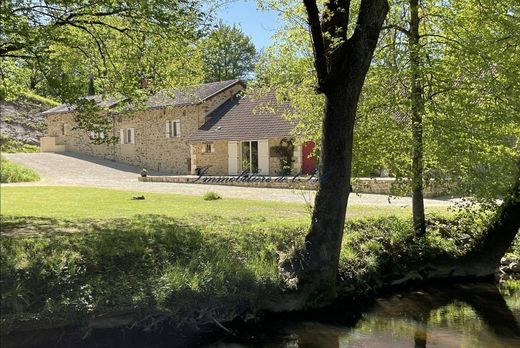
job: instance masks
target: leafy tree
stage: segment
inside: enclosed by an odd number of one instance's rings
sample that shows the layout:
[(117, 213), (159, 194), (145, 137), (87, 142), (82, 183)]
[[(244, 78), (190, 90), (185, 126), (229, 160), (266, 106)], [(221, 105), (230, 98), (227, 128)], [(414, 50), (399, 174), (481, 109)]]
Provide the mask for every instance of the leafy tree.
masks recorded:
[(206, 82), (213, 82), (240, 78), (244, 79), (249, 77), (254, 69), (257, 54), (256, 49), (250, 37), (244, 34), (242, 30), (235, 25), (230, 26), (220, 22), (216, 28), (201, 42), (201, 46), (203, 57)]
[[(24, 85), (35, 89), (39, 93), (77, 106), (76, 122), (81, 129), (109, 134), (113, 122), (101, 114), (92, 100), (81, 99), (90, 91), (127, 101), (135, 106), (140, 105), (147, 95), (161, 89), (194, 84), (202, 81), (202, 66), (196, 42), (203, 34), (205, 15), (202, 11), (202, 3), (196, 0), (184, 0), (166, 1), (162, 0), (121, 2), (115, 1), (48, 1), (14, 0), (2, 2), (1, 15), (2, 35), (0, 39), (0, 57), (11, 73), (15, 66), (18, 72), (30, 77), (30, 83)], [(20, 91), (12, 87), (18, 84), (7, 80), (21, 77), (3, 73), (2, 98), (14, 99)], [(148, 88), (140, 88), (146, 80)], [(104, 141), (117, 141), (106, 137)]]
[[(159, 88), (185, 83), (194, 76), (189, 57), (195, 50), (193, 42), (201, 35), (203, 15), (200, 2), (184, 0), (170, 1), (157, 0), (120, 2), (116, 1), (43, 1), (18, 0), (2, 2), (1, 21), (3, 32), (0, 43), (0, 56), (3, 61), (11, 61), (18, 66), (25, 66), (33, 70), (34, 81), (45, 81), (44, 92), (65, 101), (71, 101), (87, 93), (90, 77), (94, 77), (100, 93), (121, 94), (132, 96), (143, 78), (153, 81), (153, 86)], [(37, 87), (32, 82), (30, 87)]]
[[(298, 298), (296, 306), (300, 306), (314, 296), (315, 304), (320, 304), (335, 296), (335, 287), (347, 204), (350, 188), (353, 135), (357, 106), (361, 91), (388, 8), (388, 3), (384, 0), (360, 1), (358, 15), (350, 17), (351, 5), (349, 1), (331, 1), (325, 3), (321, 12), (316, 1), (305, 0), (304, 4), (312, 40), (315, 70), (315, 91), (323, 95), (325, 106), (323, 112), (320, 176), (320, 182), (313, 211), (311, 225), (304, 244), (292, 256), (282, 261), (281, 266), (285, 280), (298, 290)], [(350, 22), (357, 17), (351, 36), (348, 29)]]

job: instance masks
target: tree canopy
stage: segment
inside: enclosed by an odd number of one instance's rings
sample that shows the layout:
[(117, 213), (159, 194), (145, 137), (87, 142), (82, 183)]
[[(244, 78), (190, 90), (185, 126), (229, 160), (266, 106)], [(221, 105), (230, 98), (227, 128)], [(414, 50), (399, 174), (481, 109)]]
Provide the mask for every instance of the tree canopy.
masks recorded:
[(256, 49), (250, 37), (244, 34), (240, 27), (235, 25), (231, 26), (220, 22), (217, 26), (201, 43), (202, 55), (204, 63), (205, 81), (211, 82), (227, 80), (239, 78), (244, 79), (250, 78), (255, 66), (257, 55)]
[[(447, 4), (439, 1), (421, 1), (419, 9), (421, 20), (420, 43), (420, 80), (424, 87), (424, 184), (427, 188), (433, 182), (446, 187), (450, 194), (478, 197), (490, 201), (506, 192), (515, 173), (515, 160), (518, 156), (520, 116), (516, 98), (520, 76), (517, 65), (519, 49), (518, 6), (507, 1), (482, 1), (475, 5), (471, 0)], [(406, 31), (408, 30), (408, 1), (393, 1), (364, 87), (359, 106), (354, 147), (353, 176), (371, 176), (385, 168), (398, 179), (410, 178), (412, 142), (410, 103), (410, 69)], [(312, 139), (320, 143), (323, 100), (322, 96), (313, 94), (313, 53), (302, 4), (295, 1), (263, 2), (264, 6), (279, 10), (284, 24), (275, 35), (275, 41), (260, 57), (257, 74), (260, 84), (267, 88), (276, 88), (280, 99), (291, 100), (294, 113), (288, 116), (299, 122), (294, 135), (303, 140)], [(396, 193), (408, 192), (410, 186), (407, 180), (397, 180)]]
[[(151, 86), (158, 88), (197, 82), (197, 77), (202, 75), (199, 59), (192, 59), (197, 52), (193, 41), (202, 35), (203, 23), (206, 18), (200, 1), (177, 0), (173, 1), (129, 1), (125, 2), (111, 1), (24, 1), (2, 1), (1, 14), (2, 35), (0, 43), (0, 56), (2, 60), (2, 99), (8, 99), (17, 93), (13, 86), (37, 89), (41, 93), (63, 101), (73, 100), (87, 93), (90, 81), (94, 81), (96, 92), (115, 94), (119, 93), (131, 96), (136, 93), (142, 80), (154, 81)], [(24, 76), (30, 77), (25, 84), (9, 82), (14, 78), (18, 80)]]

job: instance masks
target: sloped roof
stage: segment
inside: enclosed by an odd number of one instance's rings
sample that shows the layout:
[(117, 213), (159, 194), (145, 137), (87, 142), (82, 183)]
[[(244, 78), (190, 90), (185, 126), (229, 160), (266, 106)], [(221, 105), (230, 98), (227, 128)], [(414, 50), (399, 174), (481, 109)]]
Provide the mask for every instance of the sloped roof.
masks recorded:
[[(238, 83), (245, 85), (242, 81), (238, 79), (230, 80), (203, 84), (197, 86), (181, 88), (176, 90), (159, 92), (155, 95), (149, 97), (145, 102), (145, 108), (157, 108), (169, 106), (178, 106), (196, 104), (208, 99), (222, 91)], [(108, 109), (113, 107), (123, 100), (110, 97), (104, 98), (100, 95), (84, 97), (88, 100), (94, 100), (99, 107), (103, 109)], [(68, 104), (62, 104), (58, 106), (43, 112), (42, 114), (45, 115), (60, 113), (65, 113), (73, 111), (75, 107)]]
[(290, 110), (289, 103), (280, 103), (276, 102), (274, 94), (272, 93), (262, 96), (251, 96), (247, 95), (241, 98), (236, 98), (227, 101), (210, 114), (208, 116), (209, 120), (187, 139), (190, 142), (226, 140), (236, 141), (247, 140), (256, 140), (290, 136), (291, 132), (294, 127), (292, 123), (282, 117), (286, 113)]
[[(116, 105), (120, 101), (112, 97), (102, 98), (102, 95), (96, 95), (92, 96), (87, 96), (83, 99), (90, 100), (94, 100), (95, 102), (100, 108), (105, 109), (110, 108)], [(62, 104), (48, 110), (42, 112), (42, 115), (45, 115), (61, 113), (67, 113), (72, 111), (76, 108), (74, 106), (67, 104)]]

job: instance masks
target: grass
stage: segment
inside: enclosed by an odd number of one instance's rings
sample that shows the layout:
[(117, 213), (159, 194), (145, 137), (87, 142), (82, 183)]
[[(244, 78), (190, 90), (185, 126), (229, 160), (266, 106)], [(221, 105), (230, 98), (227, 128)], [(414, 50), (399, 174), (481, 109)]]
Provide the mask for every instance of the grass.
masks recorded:
[[(132, 197), (143, 193), (78, 187), (25, 187), (3, 186), (1, 195), (2, 231), (0, 242), (1, 309), (2, 314), (1, 331), (5, 333), (27, 322), (62, 323), (85, 323), (91, 317), (128, 313), (137, 321), (150, 314), (159, 315), (189, 325), (228, 321), (251, 310), (279, 295), (280, 285), (277, 267), (278, 257), (302, 242), (309, 223), (309, 216), (304, 204), (295, 204), (225, 198), (208, 202), (199, 196), (145, 193), (145, 200), (131, 200)], [(412, 264), (419, 253), (410, 242), (413, 235), (408, 209), (357, 206), (348, 212), (355, 217), (347, 225), (341, 258), (340, 275), (361, 290), (370, 285), (363, 280), (370, 279), (383, 267), (389, 267), (396, 259), (404, 265)], [(427, 255), (462, 251), (458, 229), (448, 236), (439, 234), (437, 227), (430, 222), (433, 227), (426, 247)], [(388, 217), (394, 213), (401, 217)]]
[(22, 92), (23, 97), (24, 97), (29, 100), (43, 104), (47, 106), (52, 107), (60, 105), (60, 103), (53, 100), (29, 91), (25, 91), (27, 92)]
[[(205, 201), (202, 197), (196, 196), (169, 194), (135, 192), (105, 189), (60, 186), (56, 187), (34, 186), (36, 187), (2, 187), (1, 202), (1, 213), (5, 215), (85, 219), (129, 218), (137, 215), (148, 214), (157, 214), (177, 218), (193, 220), (209, 217), (214, 217), (228, 219), (244, 219), (298, 221), (303, 219), (307, 222), (310, 217), (307, 209), (303, 203), (288, 203), (227, 198), (211, 201)], [(348, 216), (352, 218), (389, 216), (410, 217), (410, 208), (351, 205), (348, 210)], [(446, 207), (427, 209), (429, 214), (447, 214)], [(131, 200), (132, 196), (144, 195), (146, 200)]]
[(7, 153), (14, 153), (18, 152), (27, 153), (31, 153), (40, 152), (40, 147), (33, 145), (25, 144), (22, 142), (0, 134), (0, 152)]
[[(278, 256), (287, 252), (296, 244), (301, 243), (307, 227), (307, 221), (288, 223), (277, 220), (270, 220), (260, 224), (253, 220), (234, 221), (239, 223), (223, 223), (222, 219), (209, 218), (186, 224), (186, 221), (163, 215), (140, 215), (129, 218), (97, 221), (59, 218), (2, 216), (3, 234), (0, 238), (0, 276), (2, 280), (1, 309), (3, 320), (1, 329), (4, 333), (21, 324), (36, 320), (51, 323), (82, 323), (94, 316), (108, 316), (120, 313), (133, 313), (135, 321), (150, 314), (160, 315), (190, 324), (199, 325), (217, 320), (224, 322), (255, 308), (279, 295), (280, 289), (277, 267)], [(431, 221), (428, 239), (420, 247), (414, 242), (410, 218), (379, 218), (359, 219), (347, 223), (341, 258), (340, 274), (344, 281), (362, 291), (368, 289), (381, 270), (390, 267), (406, 267), (425, 257), (460, 254), (471, 243), (460, 238), (461, 230), (454, 229), (448, 236)], [(466, 232), (470, 230), (478, 236), (477, 230), (468, 224)]]
[(29, 168), (11, 162), (4, 158), (0, 158), (0, 182), (3, 183), (29, 182), (41, 180), (39, 176), (36, 172)]
[(203, 199), (209, 201), (222, 199), (222, 198), (218, 193), (211, 191), (210, 192), (206, 192), (203, 196)]

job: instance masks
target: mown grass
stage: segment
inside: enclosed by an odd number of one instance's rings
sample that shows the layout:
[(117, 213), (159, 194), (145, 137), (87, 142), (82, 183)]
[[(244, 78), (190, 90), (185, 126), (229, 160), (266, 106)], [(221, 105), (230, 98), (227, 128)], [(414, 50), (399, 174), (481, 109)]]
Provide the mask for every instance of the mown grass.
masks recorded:
[[(131, 313), (137, 321), (151, 314), (170, 318), (177, 326), (221, 322), (245, 315), (266, 301), (279, 296), (281, 290), (277, 268), (278, 256), (290, 251), (293, 246), (301, 244), (309, 223), (309, 217), (304, 204), (294, 204), (224, 198), (207, 202), (204, 197), (145, 193), (145, 200), (131, 200), (132, 196), (144, 193), (75, 187), (4, 187), (1, 194), (2, 232), (0, 239), (0, 259), (2, 331), (6, 332), (15, 327), (31, 321), (50, 323), (85, 323), (89, 318), (121, 313)], [(410, 265), (424, 255), (438, 255), (463, 251), (462, 241), (474, 240), (480, 231), (475, 226), (459, 220), (430, 219), (431, 230), (425, 244), (419, 247), (414, 243), (410, 220), (405, 208), (386, 209), (360, 206), (349, 212), (353, 216), (347, 223), (339, 273), (344, 280), (362, 290), (368, 288), (378, 271), (397, 262)], [(451, 232), (442, 227), (448, 224), (462, 227)], [(395, 213), (400, 217), (388, 217)]]
[[(185, 220), (161, 215), (141, 215), (122, 219), (89, 220), (2, 216), (3, 235), (0, 239), (0, 252), (2, 288), (1, 310), (3, 319), (2, 329), (5, 333), (18, 323), (30, 320), (53, 322), (81, 323), (92, 317), (118, 313), (132, 313), (136, 320), (150, 314), (158, 314), (172, 318), (177, 325), (181, 322), (199, 325), (213, 320), (226, 321), (260, 306), (262, 302), (278, 297), (281, 291), (277, 268), (278, 257), (303, 240), (308, 221), (291, 222), (276, 220), (263, 221), (253, 218), (236, 223), (235, 218), (230, 219), (209, 217), (188, 224)], [(340, 275), (346, 283), (363, 292), (369, 288), (379, 272), (389, 267), (406, 267), (425, 258), (463, 252), (480, 233), (475, 223), (466, 225), (451, 220), (431, 219), (428, 238), (421, 244), (414, 242), (409, 218), (362, 218), (349, 222), (346, 227), (340, 266)], [(447, 223), (460, 227), (446, 232), (441, 226)]]
[(29, 182), (41, 180), (38, 174), (31, 169), (15, 163), (11, 162), (4, 158), (0, 158), (0, 182), (3, 183)]
[[(211, 216), (227, 218), (258, 218), (262, 220), (294, 220), (309, 219), (310, 215), (304, 203), (291, 203), (249, 200), (228, 198), (224, 196), (220, 200), (205, 201), (203, 197), (184, 195), (136, 192), (80, 187), (52, 187), (38, 186), (36, 187), (2, 187), (1, 204), (1, 213), (6, 215), (21, 216), (92, 219), (120, 218), (129, 217), (141, 214), (156, 214), (192, 220), (196, 220), (206, 216)], [(348, 214), (349, 218), (388, 216), (411, 217), (411, 209), (397, 206), (387, 207), (364, 205), (349, 205)], [(447, 214), (447, 207), (426, 209), (429, 214)], [(144, 195), (146, 200), (131, 200), (132, 196)]]

